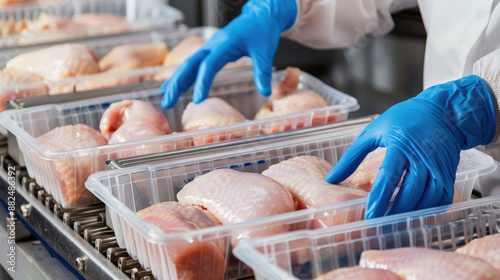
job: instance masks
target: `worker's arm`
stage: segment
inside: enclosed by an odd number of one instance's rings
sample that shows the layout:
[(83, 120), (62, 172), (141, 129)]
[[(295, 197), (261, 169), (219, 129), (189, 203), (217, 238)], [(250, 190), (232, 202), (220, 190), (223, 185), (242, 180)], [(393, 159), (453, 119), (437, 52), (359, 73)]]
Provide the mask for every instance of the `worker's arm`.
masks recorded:
[(296, 0), (298, 9), (297, 18), (293, 27), (283, 33), (283, 36), (296, 41), (313, 48), (341, 48), (351, 46), (368, 34), (379, 36), (383, 35), (390, 31), (393, 27), (394, 23), (391, 17), (391, 13), (404, 9), (417, 6), (417, 0)]

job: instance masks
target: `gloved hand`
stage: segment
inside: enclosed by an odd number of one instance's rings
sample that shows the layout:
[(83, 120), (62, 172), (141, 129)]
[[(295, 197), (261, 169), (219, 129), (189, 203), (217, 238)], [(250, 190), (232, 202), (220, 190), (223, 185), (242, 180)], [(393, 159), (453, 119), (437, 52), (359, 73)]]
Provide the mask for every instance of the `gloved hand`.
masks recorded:
[(389, 109), (367, 126), (326, 177), (327, 182), (338, 183), (346, 179), (358, 166), (367, 154), (378, 147), (387, 147), (387, 152), (368, 198), (367, 207), (365, 215), (367, 219), (383, 216), (395, 189), (406, 170), (405, 178), (396, 197), (387, 211), (386, 215), (443, 205), (452, 203), (454, 192), (454, 183), (461, 150), (472, 148), (478, 145), (488, 144), (493, 140), (496, 129), (494, 102), (486, 82), (478, 76), (468, 76), (458, 80), (431, 87), (421, 93), (416, 97), (395, 105)]
[(252, 59), (254, 75), (254, 79), (257, 89), (262, 95), (267, 96), (271, 95), (271, 80), (273, 59), (276, 51), (281, 33), (294, 25), (297, 14), (296, 0), (251, 0), (242, 8), (242, 13), (225, 27), (214, 34), (198, 51), (177, 67), (173, 74), (161, 87), (159, 91), (164, 94), (161, 106), (167, 109), (173, 107), (181, 94), (188, 90), (195, 81), (193, 97), (194, 103), (199, 103), (206, 98), (215, 75), (226, 63), (234, 61), (243, 56), (248, 56)]

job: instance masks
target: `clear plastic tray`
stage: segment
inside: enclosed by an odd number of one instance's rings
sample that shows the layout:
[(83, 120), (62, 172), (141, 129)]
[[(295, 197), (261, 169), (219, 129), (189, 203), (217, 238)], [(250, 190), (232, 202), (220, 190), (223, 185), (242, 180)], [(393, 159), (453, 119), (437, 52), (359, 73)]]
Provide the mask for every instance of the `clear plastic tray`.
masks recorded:
[(16, 35), (0, 37), (0, 47), (2, 48), (51, 43), (60, 42), (78, 38), (98, 37), (112, 34), (136, 32), (151, 29), (162, 28), (175, 25), (183, 20), (183, 16), (181, 12), (159, 1), (149, 0), (136, 1), (137, 5), (127, 5), (131, 1), (123, 0), (76, 0), (70, 1), (58, 0), (56, 1), (39, 1), (28, 3), (3, 7), (0, 11), (0, 22), (22, 22), (35, 20), (42, 14), (64, 18), (70, 18), (74, 15), (85, 13), (108, 14), (123, 16), (128, 22), (127, 28), (118, 29), (113, 26), (99, 26), (86, 29), (71, 30), (45, 31), (39, 33)]
[[(186, 132), (98, 147), (56, 152), (39, 143), (35, 138), (59, 126), (81, 123), (97, 129), (103, 112), (111, 103), (125, 99), (138, 99), (150, 102), (167, 117), (172, 131), (182, 131), (181, 118), (184, 109), (191, 100), (190, 94), (183, 95), (173, 109), (165, 110), (161, 108), (161, 96), (157, 92), (157, 88), (82, 101), (71, 102), (59, 105), (48, 105), (16, 110), (4, 111), (0, 117), (0, 123), (17, 139), (20, 149), (23, 153), (28, 173), (42, 186), (65, 208), (94, 203), (98, 201), (92, 196), (71, 204), (62, 199), (60, 184), (51, 165), (60, 162), (75, 165), (75, 179), (84, 177), (80, 172), (93, 173), (104, 169), (104, 162), (111, 159), (148, 154), (188, 147), (192, 145), (192, 139), (231, 139), (236, 130), (238, 137), (243, 138), (260, 135), (268, 126), (277, 127), (281, 130), (327, 123), (334, 117), (338, 120), (345, 120), (350, 112), (359, 108), (356, 99), (327, 86), (317, 79), (303, 72), (300, 86), (311, 89), (321, 95), (329, 106), (302, 113), (279, 117), (245, 122), (197, 131)], [(253, 83), (253, 71), (242, 71), (222, 76), (214, 82), (210, 95), (220, 97), (233, 106), (250, 120), (266, 100), (257, 91)], [(77, 167), (83, 162), (91, 163), (92, 171), (82, 170)], [(273, 75), (273, 84), (281, 80), (286, 72), (282, 71)]]
[[(63, 79), (58, 81), (48, 81), (20, 84), (0, 85), (0, 94), (11, 92), (15, 92), (24, 91), (45, 86), (53, 93), (65, 93), (80, 92), (129, 84), (139, 84), (138, 87), (148, 87), (155, 79), (156, 74), (166, 71), (172, 71), (176, 66), (156, 66), (115, 73), (100, 73), (89, 75), (85, 75)], [(207, 39), (219, 29), (212, 27), (187, 28), (183, 26), (175, 29), (167, 29), (160, 31), (156, 31), (146, 32), (101, 38), (87, 39), (80, 42), (92, 49), (97, 56), (101, 58), (116, 46), (126, 44), (158, 42), (164, 42), (171, 49), (184, 39), (190, 36), (201, 36)], [(19, 54), (19, 50), (0, 50), (0, 65), (3, 67), (10, 59)], [(22, 52), (31, 51), (23, 47)]]
[[(422, 247), (448, 251), (452, 251), (463, 246), (472, 240), (487, 235), (500, 233), (500, 196), (494, 196), (461, 203), (433, 208), (366, 221), (362, 221), (325, 229), (310, 231), (300, 231), (268, 237), (251, 239), (239, 244), (234, 250), (234, 254), (240, 259), (254, 269), (257, 279), (311, 279), (338, 268), (358, 265), (362, 251), (368, 250), (379, 250), (406, 247)], [(298, 254), (309, 260), (301, 264), (294, 263), (293, 260)]]
[[(162, 201), (175, 201), (177, 192), (195, 177), (217, 168), (229, 168), (241, 171), (260, 173), (271, 165), (299, 155), (314, 155), (325, 159), (334, 165), (365, 126), (359, 126), (341, 131), (330, 132), (326, 131), (323, 135), (305, 136), (291, 140), (281, 139), (269, 144), (260, 143), (257, 145), (244, 148), (236, 147), (230, 151), (204, 155), (189, 159), (170, 159), (164, 163), (127, 168), (101, 172), (91, 175), (86, 183), (87, 188), (107, 205), (107, 210), (120, 246), (125, 246), (132, 257), (138, 259), (145, 268), (150, 269), (158, 279), (176, 279), (175, 266), (168, 258), (168, 250), (183, 240), (211, 241), (218, 237), (225, 240), (227, 249), (226, 258), (227, 266), (225, 278), (229, 279), (249, 276), (253, 273), (242, 263), (235, 260), (229, 241), (232, 231), (245, 229), (250, 232), (267, 226), (288, 224), (291, 228), (310, 229), (318, 218), (327, 223), (331, 221), (342, 224), (363, 219), (366, 198), (259, 219), (248, 222), (205, 229), (179, 234), (166, 234), (154, 226), (140, 219), (135, 213), (140, 210)], [(473, 185), (478, 176), (492, 171), (496, 168), (491, 157), (487, 156), (476, 150), (462, 151), (461, 162), (467, 163), (458, 166), (456, 188)]]

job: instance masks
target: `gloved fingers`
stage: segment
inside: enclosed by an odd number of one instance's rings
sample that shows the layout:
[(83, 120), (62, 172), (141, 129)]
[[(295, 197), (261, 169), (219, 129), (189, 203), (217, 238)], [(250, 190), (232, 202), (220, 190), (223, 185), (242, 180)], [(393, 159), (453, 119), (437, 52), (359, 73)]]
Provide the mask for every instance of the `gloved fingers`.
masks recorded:
[(397, 148), (388, 147), (385, 157), (375, 179), (372, 190), (369, 194), (365, 215), (366, 219), (369, 219), (383, 216), (386, 210), (394, 191), (401, 179), (405, 170), (408, 168), (408, 160), (402, 151)]
[(177, 67), (171, 77), (166, 80), (162, 85), (159, 90), (159, 92), (164, 94), (162, 101), (162, 107), (166, 109), (172, 108), (176, 103), (181, 94), (187, 91), (195, 81), (196, 77), (197, 70), (200, 64), (209, 52), (205, 50), (203, 51), (199, 51), (194, 54), (187, 59)]
[(427, 208), (434, 207), (440, 205), (441, 201), (443, 198), (444, 193), (443, 192), (443, 186), (439, 183), (431, 176), (429, 176), (424, 193), (418, 204), (416, 205), (415, 210), (425, 209)]
[(271, 86), (272, 72), (272, 67), (274, 55), (274, 51), (270, 53), (265, 51), (254, 51), (249, 54), (252, 60), (252, 64), (254, 75), (254, 80), (257, 90), (264, 96), (270, 96), (272, 92)]
[[(455, 193), (454, 186), (454, 182), (450, 182), (451, 186), (443, 188), (443, 193), (441, 201), (437, 204), (437, 206), (448, 205), (453, 203), (454, 197), (454, 191)], [(443, 183), (442, 185), (444, 185)]]
[[(387, 212), (387, 215), (402, 213), (414, 210), (422, 199), (428, 183), (429, 173), (426, 169), (422, 167), (424, 165), (411, 159), (410, 166), (402, 184), (400, 187), (399, 191)], [(435, 194), (440, 197), (442, 194)]]
[(366, 156), (366, 155), (372, 151), (376, 148), (371, 137), (366, 136), (363, 132), (361, 134), (347, 150), (342, 156), (338, 162), (331, 171), (327, 174), (325, 178), (327, 182), (332, 183), (339, 183), (343, 181), (349, 177), (357, 168)]
[(219, 49), (213, 50), (210, 53), (201, 63), (198, 70), (198, 74), (196, 78), (193, 95), (193, 102), (197, 104), (201, 102), (208, 97), (209, 92), (214, 78), (218, 71), (222, 69), (225, 64), (229, 62), (228, 57), (224, 49)]

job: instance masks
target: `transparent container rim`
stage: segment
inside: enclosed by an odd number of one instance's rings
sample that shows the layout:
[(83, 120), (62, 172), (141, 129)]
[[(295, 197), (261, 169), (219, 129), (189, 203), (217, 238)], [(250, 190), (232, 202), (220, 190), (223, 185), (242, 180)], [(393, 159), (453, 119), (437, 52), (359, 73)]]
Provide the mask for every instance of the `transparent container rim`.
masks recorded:
[[(35, 149), (35, 153), (46, 159), (61, 159), (65, 157), (70, 153), (86, 154), (91, 153), (97, 153), (102, 150), (132, 147), (138, 144), (145, 144), (159, 141), (172, 140), (178, 138), (183, 138), (229, 130), (238, 129), (245, 129), (250, 130), (254, 127), (266, 124), (272, 124), (278, 122), (284, 123), (286, 119), (307, 116), (317, 113), (335, 111), (341, 113), (350, 112), (359, 109), (359, 105), (356, 99), (330, 87), (325, 86), (326, 90), (342, 98), (346, 103), (316, 109), (301, 113), (292, 114), (280, 117), (276, 117), (258, 120), (247, 120), (243, 122), (219, 127), (187, 132), (183, 132), (159, 136), (146, 139), (142, 139), (120, 143), (88, 148), (62, 151), (55, 151), (42, 144), (37, 141), (16, 123), (13, 119), (18, 114), (45, 110), (49, 108), (54, 108), (59, 111), (64, 110), (64, 104), (51, 104), (16, 110), (6, 110), (0, 114), (0, 124), (16, 136), (18, 140), (25, 142), (30, 141), (29, 145)], [(324, 85), (320, 80), (302, 71), (301, 72), (302, 77)], [(105, 100), (113, 99), (113, 95), (104, 97), (93, 99), (94, 102), (102, 102)], [(228, 75), (220, 77), (229, 81), (231, 80), (231, 75)], [(286, 70), (280, 70), (273, 75), (278, 75), (283, 74)]]

